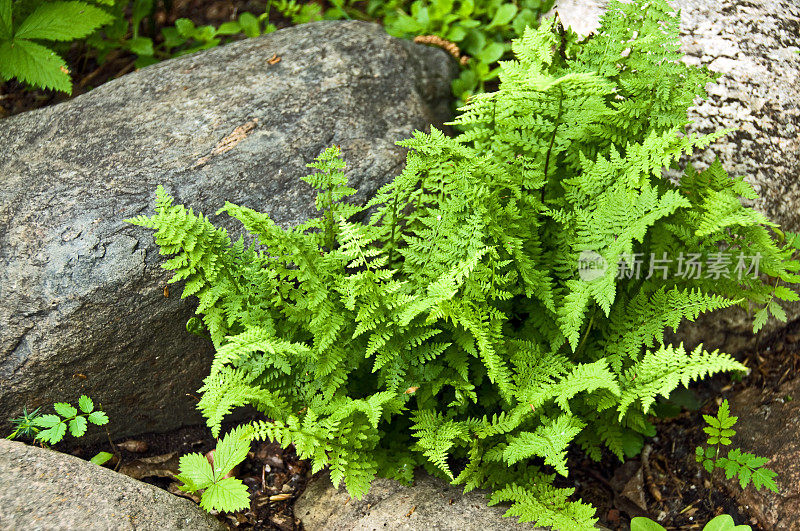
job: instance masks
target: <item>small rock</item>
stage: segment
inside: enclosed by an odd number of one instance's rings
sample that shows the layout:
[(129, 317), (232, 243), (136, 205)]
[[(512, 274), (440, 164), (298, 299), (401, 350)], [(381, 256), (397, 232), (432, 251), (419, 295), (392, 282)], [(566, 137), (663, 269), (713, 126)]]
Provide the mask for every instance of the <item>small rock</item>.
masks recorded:
[(465, 494), (462, 488), (453, 486), (426, 474), (419, 474), (413, 486), (409, 487), (393, 480), (383, 479), (374, 480), (369, 491), (360, 501), (350, 497), (343, 486), (337, 489), (332, 486), (327, 472), (311, 480), (306, 489), (295, 504), (295, 516), (301, 520), (307, 531), (321, 531), (370, 530), (383, 529), (395, 531), (429, 530), (450, 531), (479, 530), (484, 531), (517, 530), (545, 530), (529, 523), (521, 524), (514, 518), (501, 517), (507, 509), (501, 506), (488, 507), (485, 492), (475, 491)]
[(0, 516), (0, 528), (12, 530), (41, 531), (60, 529), (89, 530), (125, 530), (148, 531), (176, 530), (197, 531), (227, 529), (223, 524), (191, 502), (173, 495), (161, 489), (69, 455), (16, 442), (0, 439)]

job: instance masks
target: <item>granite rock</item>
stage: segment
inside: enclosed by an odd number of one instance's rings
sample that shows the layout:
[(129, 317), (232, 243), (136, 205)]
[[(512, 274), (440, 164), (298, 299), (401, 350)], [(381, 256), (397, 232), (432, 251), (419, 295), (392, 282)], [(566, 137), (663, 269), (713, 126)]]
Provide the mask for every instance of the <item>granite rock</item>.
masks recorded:
[(203, 531), (222, 531), (228, 528), (188, 499), (178, 497), (156, 487), (67, 454), (0, 439), (0, 482), (4, 486), (0, 491), (0, 529), (33, 531), (66, 530), (116, 530), (157, 531), (168, 530)]
[(75, 401), (82, 392), (90, 395), (109, 415), (112, 437), (170, 429), (201, 421), (192, 395), (209, 371), (212, 348), (206, 341), (188, 334), (184, 327), (196, 303), (180, 299), (180, 288), (166, 289), (168, 277), (150, 231), (124, 223), (122, 219), (153, 212), (154, 191), (160, 183), (182, 203), (210, 216), (237, 237), (241, 230), (226, 217), (213, 215), (227, 200), (269, 213), (280, 226), (289, 227), (316, 215), (313, 189), (299, 178), (310, 171), (304, 166), (331, 144), (339, 145), (346, 156), (349, 185), (359, 190), (353, 201), (361, 203), (402, 169), (406, 152), (394, 143), (449, 118), (450, 82), (458, 68), (444, 51), (389, 37), (378, 25), (354, 21), (305, 24), (160, 63), (117, 79), (65, 103), (3, 119), (0, 129), (0, 359), (0, 409), (3, 419), (54, 401)]
[(295, 504), (295, 517), (300, 518), (306, 531), (368, 531), (389, 529), (401, 531), (423, 530), (452, 531), (475, 530), (545, 530), (532, 524), (519, 524), (516, 518), (506, 518), (502, 516), (507, 509), (501, 506), (488, 507), (485, 492), (475, 490), (463, 495), (463, 488), (449, 485), (443, 481), (423, 473), (418, 473), (412, 488), (393, 480), (379, 478), (373, 481), (369, 491), (361, 500), (351, 499), (344, 487), (334, 488), (327, 472), (313, 478)]

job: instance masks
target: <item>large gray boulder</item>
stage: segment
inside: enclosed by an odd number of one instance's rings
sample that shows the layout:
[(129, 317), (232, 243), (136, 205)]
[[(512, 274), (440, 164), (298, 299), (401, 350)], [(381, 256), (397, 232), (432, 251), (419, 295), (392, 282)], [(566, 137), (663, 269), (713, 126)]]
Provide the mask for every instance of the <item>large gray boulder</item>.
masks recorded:
[[(745, 177), (762, 197), (753, 205), (788, 231), (800, 232), (800, 92), (800, 16), (800, 4), (794, 0), (676, 0), (671, 4), (681, 11), (681, 49), (688, 64), (705, 64), (722, 75), (716, 84), (708, 84), (709, 98), (690, 109), (690, 132), (708, 133), (725, 128), (737, 129), (693, 156), (690, 160), (698, 169), (705, 169), (717, 155), (730, 175)], [(739, 309), (710, 315), (697, 325), (682, 329), (681, 338), (692, 344), (703, 342), (710, 347), (740, 350), (752, 344), (752, 319)], [(565, 23), (584, 35), (594, 31), (607, 3), (603, 0), (560, 0), (554, 8)], [(800, 317), (800, 305), (794, 305), (789, 312), (790, 319)], [(771, 321), (766, 329), (773, 329), (779, 324)]]
[[(332, 144), (340, 145), (346, 157), (349, 185), (359, 190), (354, 201), (361, 203), (402, 169), (406, 153), (394, 143), (448, 118), (450, 83), (458, 68), (444, 51), (388, 37), (378, 25), (356, 22), (322, 22), (295, 27), (157, 64), (104, 85), (69, 102), (4, 119), (0, 128), (0, 419), (0, 423), (23, 409), (63, 400), (75, 401), (82, 392), (91, 395), (109, 413), (111, 436), (166, 430), (202, 420), (195, 410), (195, 393), (209, 369), (212, 350), (208, 343), (185, 332), (185, 322), (193, 313), (194, 302), (180, 300), (180, 288), (164, 291), (168, 277), (149, 231), (123, 223), (122, 219), (152, 212), (155, 188), (162, 183), (180, 202), (211, 216), (226, 200), (267, 212), (284, 228), (316, 215), (311, 187), (298, 179), (310, 171), (304, 165)], [(236, 236), (240, 230), (222, 216), (221, 222)]]
[(33, 531), (48, 530), (115, 530), (160, 531), (164, 530), (209, 531), (224, 531), (227, 527), (187, 499), (178, 497), (154, 486), (144, 483), (70, 455), (0, 439), (0, 521), (0, 529)]
[(507, 507), (498, 506), (488, 507), (486, 493), (476, 490), (464, 495), (462, 487), (455, 487), (424, 473), (418, 473), (412, 487), (405, 486), (397, 481), (381, 478), (373, 481), (369, 491), (361, 500), (351, 499), (344, 487), (334, 488), (327, 472), (312, 479), (295, 504), (294, 513), (302, 522), (306, 531), (370, 531), (379, 529), (396, 530), (428, 530), (451, 531), (476, 530), (492, 531), (509, 530), (545, 530), (532, 524), (519, 524), (516, 518), (503, 518)]

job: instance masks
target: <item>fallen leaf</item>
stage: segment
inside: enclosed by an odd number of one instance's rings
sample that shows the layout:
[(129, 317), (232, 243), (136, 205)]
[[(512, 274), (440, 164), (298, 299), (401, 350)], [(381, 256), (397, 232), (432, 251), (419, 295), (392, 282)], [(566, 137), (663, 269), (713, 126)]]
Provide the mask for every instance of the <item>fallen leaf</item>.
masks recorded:
[(147, 477), (165, 477), (170, 478), (177, 474), (179, 470), (179, 458), (176, 452), (145, 458), (138, 459), (125, 464), (118, 471), (135, 479), (141, 479)]
[(150, 448), (147, 442), (139, 440), (128, 440), (123, 442), (115, 445), (130, 452), (137, 453), (142, 453), (146, 452)]

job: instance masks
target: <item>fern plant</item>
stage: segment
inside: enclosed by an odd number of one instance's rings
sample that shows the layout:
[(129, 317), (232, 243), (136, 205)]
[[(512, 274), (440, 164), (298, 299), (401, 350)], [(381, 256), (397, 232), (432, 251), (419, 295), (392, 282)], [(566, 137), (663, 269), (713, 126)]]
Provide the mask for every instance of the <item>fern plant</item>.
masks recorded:
[[(456, 484), (492, 490), (491, 503), (511, 502), (507, 515), (561, 529), (587, 529), (595, 523), (594, 508), (573, 498), (574, 489), (553, 486), (555, 475), (568, 476), (566, 452), (574, 447), (599, 460), (605, 448), (620, 459), (635, 454), (655, 428), (648, 418), (656, 399), (683, 385), (721, 371), (745, 372), (747, 368), (725, 353), (664, 343), (664, 331), (704, 313), (735, 305), (755, 309), (799, 297), (779, 282), (797, 282), (796, 235), (777, 235), (776, 226), (740, 201), (755, 194), (743, 178), (729, 178), (719, 162), (702, 172), (687, 168), (679, 184), (662, 178), (662, 168), (725, 134), (686, 135), (687, 109), (713, 77), (706, 69), (683, 64), (678, 53), (678, 17), (665, 0), (636, 0), (630, 3), (611, 1), (596, 37), (578, 42), (552, 18), (513, 43), (516, 60), (501, 63), (499, 91), (474, 97), (454, 122), (464, 131), (452, 139), (435, 129), (399, 143), (410, 150), (405, 169), (362, 208), (351, 204), (338, 148), (330, 148), (311, 165), (316, 171), (305, 180), (317, 191), (316, 207), (322, 215), (285, 231), (263, 213), (229, 203), (218, 211), (238, 219), (252, 238), (232, 242), (226, 231), (181, 205), (159, 186), (155, 214), (128, 220), (153, 231), (175, 281), (184, 281), (183, 296), (200, 299), (192, 329), (209, 337), (217, 351), (198, 406), (216, 437), (232, 409), (251, 404), (269, 419), (245, 423), (242, 434), (294, 446), (316, 471), (329, 466), (334, 484), (344, 483), (352, 495), (362, 497), (376, 475), (410, 481), (418, 464)], [(697, 276), (685, 274), (687, 256), (714, 266)], [(635, 275), (635, 256), (651, 257), (650, 267)], [(758, 257), (759, 271), (744, 274), (740, 265)], [(368, 221), (352, 221), (372, 207)], [(581, 268), (588, 256), (597, 268)]]
[(705, 448), (699, 445), (696, 449), (696, 459), (708, 473), (712, 473), (716, 467), (724, 470), (727, 479), (737, 478), (742, 489), (746, 488), (751, 483), (759, 490), (764, 487), (777, 493), (778, 487), (774, 480), (777, 473), (763, 466), (770, 460), (741, 450), (737, 448), (730, 449), (726, 458), (720, 455), (721, 447), (731, 445), (731, 438), (737, 433), (733, 428), (739, 417), (730, 416), (728, 401), (723, 399), (716, 416), (702, 415), (708, 425), (703, 429), (708, 436)]
[[(71, 95), (72, 86), (67, 63), (52, 50), (37, 41), (70, 41), (85, 37), (99, 27), (112, 21), (113, 17), (100, 7), (77, 0), (48, 2), (42, 1), (35, 2), (36, 8), (26, 16), (19, 16), (19, 8), (23, 6), (23, 2), (12, 2), (12, 0), (0, 0), (0, 80), (6, 81), (15, 78), (32, 86), (57, 90)], [(99, 3), (112, 3), (106, 0), (98, 0)]]

